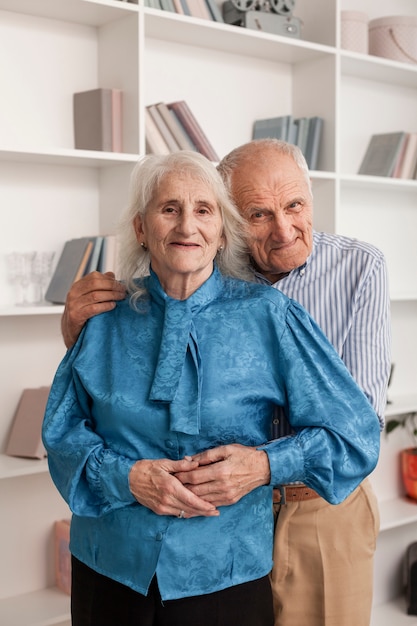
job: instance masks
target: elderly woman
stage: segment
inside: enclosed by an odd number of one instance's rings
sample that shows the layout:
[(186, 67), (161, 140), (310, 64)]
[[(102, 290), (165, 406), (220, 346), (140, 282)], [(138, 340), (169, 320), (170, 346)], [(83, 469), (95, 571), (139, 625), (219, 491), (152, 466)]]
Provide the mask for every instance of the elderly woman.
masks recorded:
[[(241, 218), (229, 198), (214, 166), (199, 154), (184, 151), (165, 156), (149, 156), (140, 161), (132, 174), (131, 199), (121, 229), (122, 273), (129, 295), (112, 310), (89, 320), (74, 347), (67, 352), (54, 379), (42, 431), (52, 478), (73, 512), (71, 528), (73, 626), (196, 626), (273, 626), (273, 610), (268, 574), (271, 569), (273, 528), (272, 487), (300, 480), (334, 504), (343, 500), (376, 465), (379, 448), (379, 425), (377, 416), (330, 344), (302, 307), (276, 290), (244, 280), (247, 263)], [(211, 449), (213, 466), (227, 473), (227, 450), (233, 447), (242, 457), (242, 473), (229, 477), (237, 483), (234, 496), (223, 502), (223, 496), (210, 493), (210, 480), (201, 492), (186, 481), (203, 457), (198, 454)], [(296, 434), (269, 442), (272, 417), (275, 406), (285, 408)]]

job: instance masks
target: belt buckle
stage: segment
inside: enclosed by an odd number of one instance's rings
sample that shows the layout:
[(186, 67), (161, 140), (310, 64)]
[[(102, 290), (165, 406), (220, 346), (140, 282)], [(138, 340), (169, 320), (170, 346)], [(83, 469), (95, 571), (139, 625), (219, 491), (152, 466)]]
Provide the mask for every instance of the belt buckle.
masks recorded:
[(285, 486), (279, 484), (278, 489), (280, 493), (281, 499), (279, 503), (281, 505), (285, 505), (286, 503)]

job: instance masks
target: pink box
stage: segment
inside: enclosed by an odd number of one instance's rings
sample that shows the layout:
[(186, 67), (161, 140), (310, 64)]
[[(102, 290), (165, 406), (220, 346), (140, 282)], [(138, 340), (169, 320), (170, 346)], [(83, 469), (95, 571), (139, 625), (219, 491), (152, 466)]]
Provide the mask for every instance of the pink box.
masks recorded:
[(369, 22), (369, 54), (407, 63), (417, 64), (417, 17), (407, 16), (392, 16), (375, 19)]

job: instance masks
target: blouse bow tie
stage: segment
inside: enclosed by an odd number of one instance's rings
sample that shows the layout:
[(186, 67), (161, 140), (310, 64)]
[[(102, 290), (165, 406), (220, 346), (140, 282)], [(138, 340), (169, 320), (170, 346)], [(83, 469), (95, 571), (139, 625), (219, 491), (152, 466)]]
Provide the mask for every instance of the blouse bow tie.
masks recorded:
[(202, 366), (198, 348), (197, 337), (188, 300), (184, 301), (165, 299), (165, 312), (161, 342), (155, 374), (150, 393), (150, 400), (170, 403), (170, 422), (171, 430), (193, 435), (199, 433), (200, 427), (200, 414), (202, 375)]

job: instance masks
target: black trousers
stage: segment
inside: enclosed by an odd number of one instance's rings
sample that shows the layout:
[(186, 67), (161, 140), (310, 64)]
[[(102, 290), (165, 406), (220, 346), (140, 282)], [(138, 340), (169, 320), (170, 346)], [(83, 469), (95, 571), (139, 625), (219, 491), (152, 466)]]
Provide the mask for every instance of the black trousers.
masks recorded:
[(271, 588), (268, 576), (255, 581), (239, 585), (210, 594), (162, 602), (155, 577), (152, 582), (147, 597), (119, 583), (97, 573), (72, 556), (72, 592), (71, 596), (72, 626), (273, 626), (274, 622)]

